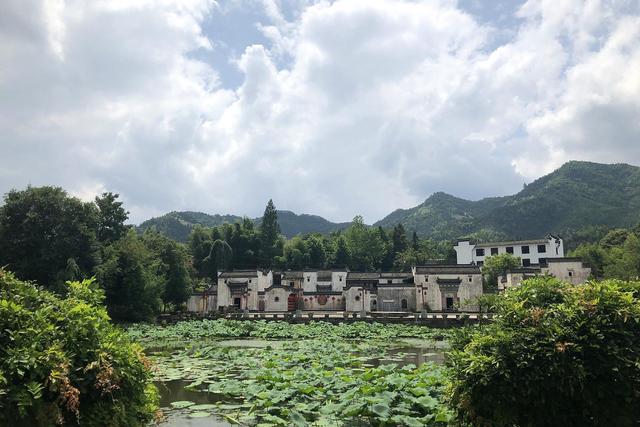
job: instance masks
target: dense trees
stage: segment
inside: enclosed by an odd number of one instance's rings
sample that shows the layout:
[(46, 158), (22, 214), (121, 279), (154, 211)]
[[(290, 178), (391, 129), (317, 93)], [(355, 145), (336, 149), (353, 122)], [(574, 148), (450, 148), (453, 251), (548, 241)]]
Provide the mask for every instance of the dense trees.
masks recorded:
[(574, 250), (570, 252), (570, 256), (581, 258), (584, 262), (588, 263), (592, 270), (592, 275), (597, 278), (616, 278), (626, 280), (637, 280), (640, 276), (640, 224), (632, 229), (613, 229), (604, 234), (600, 240), (594, 243), (584, 243), (580, 245)]
[(640, 418), (640, 406), (634, 404), (640, 397), (640, 371), (636, 363), (640, 356), (640, 302), (638, 298), (640, 283), (615, 281), (591, 282), (581, 286), (572, 286), (551, 278), (538, 277), (510, 290), (494, 301), (497, 316), (489, 326), (463, 331), (453, 343), (447, 358), (451, 376), (451, 406), (457, 410), (460, 418), (469, 425), (486, 426), (633, 426)]
[(44, 287), (62, 294), (66, 291), (65, 281), (84, 279), (96, 275), (105, 291), (109, 313), (117, 320), (141, 320), (157, 314), (162, 304), (177, 307), (185, 302), (191, 291), (190, 258), (186, 250), (176, 243), (157, 233), (149, 233), (139, 237), (126, 223), (129, 215), (115, 193), (104, 193), (93, 202), (83, 202), (57, 187), (29, 187), (22, 191), (11, 191), (5, 196), (4, 205), (0, 207), (0, 265), (14, 272), (20, 279), (36, 281)]
[(85, 203), (76, 198), (70, 197), (61, 188), (49, 187), (28, 187), (25, 191), (10, 191), (5, 197), (5, 203), (0, 209), (0, 265), (4, 266), (25, 280), (34, 280), (50, 289), (62, 291), (64, 280), (80, 275), (90, 274), (99, 259), (99, 249), (97, 235), (99, 219), (98, 209), (91, 203)]

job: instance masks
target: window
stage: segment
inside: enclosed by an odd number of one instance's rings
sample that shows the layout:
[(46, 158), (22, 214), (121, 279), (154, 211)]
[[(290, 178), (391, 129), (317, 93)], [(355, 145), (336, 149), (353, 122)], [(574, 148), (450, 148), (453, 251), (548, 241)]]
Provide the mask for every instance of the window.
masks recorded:
[(484, 256), (485, 254), (485, 253), (484, 249), (476, 249), (476, 256)]
[(546, 258), (539, 258), (538, 263), (539, 264), (546, 264), (547, 260), (546, 262)]
[(477, 264), (479, 266), (483, 266), (484, 261), (483, 263), (483, 261), (478, 261)]
[(354, 299), (356, 300), (354, 301), (359, 301), (360, 300), (360, 296), (358, 295), (356, 295)]
[(402, 299), (401, 304), (402, 309), (405, 310), (408, 308), (408, 303), (406, 299)]
[(571, 271), (568, 272), (569, 277), (572, 277), (573, 276), (573, 272)]
[(253, 280), (249, 279), (248, 282), (251, 283), (252, 281)]
[(292, 281), (290, 281), (289, 285), (291, 286), (289, 287), (294, 287), (295, 283)]
[(526, 267), (530, 266), (531, 264), (530, 260), (528, 259), (523, 259), (522, 261), (522, 265)]
[(468, 281), (471, 282), (472, 282), (472, 277), (470, 274), (468, 277)]
[(342, 276), (339, 276), (339, 280), (341, 283), (342, 279)]
[(390, 279), (388, 279), (387, 282), (388, 284), (392, 284), (394, 282)]
[(506, 253), (511, 254), (515, 253), (514, 252), (514, 247), (506, 247)]
[(528, 254), (530, 253), (530, 249), (529, 246), (522, 246), (521, 249), (521, 253), (524, 254)]
[(539, 245), (537, 246), (538, 252), (539, 253), (546, 253), (546, 245), (542, 244), (544, 245)]
[(426, 281), (424, 282), (428, 282), (429, 280), (429, 276), (425, 276), (424, 280)]
[(498, 248), (491, 248), (491, 255), (498, 255)]
[(279, 302), (279, 300), (280, 300), (278, 296), (277, 295), (274, 299), (275, 302)]
[(310, 282), (310, 276), (307, 276), (307, 282)]

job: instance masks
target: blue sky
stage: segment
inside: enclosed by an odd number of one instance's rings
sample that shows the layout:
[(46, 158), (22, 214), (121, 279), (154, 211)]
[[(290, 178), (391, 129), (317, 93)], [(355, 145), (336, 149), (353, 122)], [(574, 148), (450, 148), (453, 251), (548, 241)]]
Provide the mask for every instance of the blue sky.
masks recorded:
[(422, 1), (384, 0), (229, 0), (95, 0), (7, 0), (0, 17), (0, 192), (29, 185), (58, 185), (86, 200), (105, 190), (120, 193), (135, 222), (176, 209), (258, 216), (272, 197), (278, 208), (321, 215), (336, 221), (347, 221), (359, 213), (372, 223), (397, 208), (413, 207), (438, 190), (471, 199), (515, 193), (527, 183), (573, 159), (640, 164), (640, 4), (635, 0)]

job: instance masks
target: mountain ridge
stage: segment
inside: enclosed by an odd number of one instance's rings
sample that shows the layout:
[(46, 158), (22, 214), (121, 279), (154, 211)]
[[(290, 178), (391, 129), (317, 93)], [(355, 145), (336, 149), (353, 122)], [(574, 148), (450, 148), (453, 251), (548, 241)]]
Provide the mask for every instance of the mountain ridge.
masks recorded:
[[(471, 237), (480, 240), (533, 238), (550, 233), (565, 234), (591, 226), (626, 227), (640, 222), (640, 168), (626, 163), (608, 164), (580, 161), (569, 161), (554, 171), (528, 184), (519, 192), (510, 196), (487, 197), (474, 201), (463, 199), (441, 191), (433, 193), (420, 204), (411, 208), (397, 209), (372, 225), (387, 228), (402, 224), (409, 234), (415, 230), (420, 236), (438, 240), (453, 240), (463, 237)], [(142, 222), (137, 229), (141, 231), (152, 226), (175, 240), (186, 241), (189, 232), (197, 224), (212, 226), (241, 221), (243, 217), (232, 215), (207, 214), (200, 212), (184, 211), (170, 213)], [(334, 223), (317, 215), (296, 213), (286, 210), (278, 211), (281, 232), (287, 237), (314, 232), (325, 234), (347, 228), (350, 223)], [(255, 225), (259, 225), (261, 218), (251, 218)]]

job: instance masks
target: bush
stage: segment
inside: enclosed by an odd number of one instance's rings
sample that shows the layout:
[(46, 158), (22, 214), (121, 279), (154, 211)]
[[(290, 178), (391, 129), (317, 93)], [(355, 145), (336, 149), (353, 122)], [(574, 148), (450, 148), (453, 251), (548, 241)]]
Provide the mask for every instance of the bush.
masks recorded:
[(468, 331), (455, 337), (447, 362), (450, 368), (451, 381), (449, 397), (451, 406), (457, 408), (459, 420), (481, 426), (603, 426), (632, 426), (640, 420), (640, 338), (640, 302), (637, 297), (640, 284), (615, 281), (591, 282), (581, 286), (570, 286), (547, 276), (528, 280), (520, 287), (509, 290), (496, 303), (496, 322), (486, 327)]
[(103, 294), (92, 281), (70, 282), (67, 297), (63, 299), (30, 283), (17, 280), (12, 273), (0, 269), (0, 425), (52, 426), (57, 425), (110, 426), (135, 426), (149, 424), (157, 408), (157, 392), (152, 383), (148, 364), (139, 346), (132, 343), (125, 333), (111, 325), (108, 315), (102, 306)]

